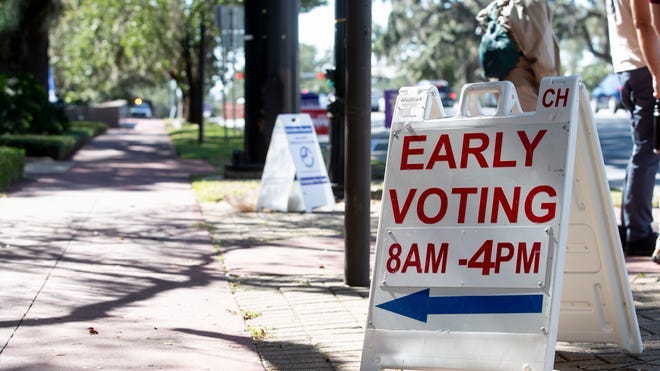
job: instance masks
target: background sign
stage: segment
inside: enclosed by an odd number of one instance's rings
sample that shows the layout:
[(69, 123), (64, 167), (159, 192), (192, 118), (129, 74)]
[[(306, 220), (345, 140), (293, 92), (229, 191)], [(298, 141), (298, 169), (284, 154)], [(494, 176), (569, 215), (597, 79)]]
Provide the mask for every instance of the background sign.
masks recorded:
[[(310, 212), (315, 208), (325, 206), (334, 206), (334, 199), (321, 150), (310, 116), (306, 114), (284, 114), (278, 116), (272, 135), (262, 176), (259, 197), (256, 209), (260, 210), (266, 208), (281, 211), (292, 211), (290, 205), (303, 204), (305, 212)], [(302, 197), (302, 202), (291, 199)], [(299, 181), (294, 184), (294, 177)]]

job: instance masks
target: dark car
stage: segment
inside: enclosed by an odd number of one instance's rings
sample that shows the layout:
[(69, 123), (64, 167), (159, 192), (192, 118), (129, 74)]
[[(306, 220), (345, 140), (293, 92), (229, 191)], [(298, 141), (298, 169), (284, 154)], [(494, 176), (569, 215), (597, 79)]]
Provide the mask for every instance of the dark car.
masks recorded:
[(591, 92), (591, 101), (592, 109), (596, 112), (601, 109), (607, 109), (614, 113), (619, 109), (622, 108), (621, 99), (621, 91), (622, 87), (618, 75), (613, 73), (606, 76)]
[(434, 85), (438, 90), (440, 98), (444, 107), (452, 107), (455, 103), (457, 96), (453, 89), (450, 85), (446, 80), (423, 80), (418, 83), (418, 86), (430, 85)]
[(153, 116), (153, 111), (152, 106), (150, 101), (140, 98), (133, 99), (129, 108), (129, 112), (131, 117), (152, 118)]

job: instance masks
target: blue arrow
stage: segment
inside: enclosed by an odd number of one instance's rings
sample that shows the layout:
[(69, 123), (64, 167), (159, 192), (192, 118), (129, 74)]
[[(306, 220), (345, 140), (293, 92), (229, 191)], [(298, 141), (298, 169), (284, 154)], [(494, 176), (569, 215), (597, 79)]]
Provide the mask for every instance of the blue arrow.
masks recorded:
[(430, 288), (422, 290), (375, 306), (422, 322), (427, 322), (427, 316), (437, 314), (507, 314), (542, 313), (543, 295), (539, 294), (529, 295), (497, 295), (475, 296), (450, 296), (430, 297)]

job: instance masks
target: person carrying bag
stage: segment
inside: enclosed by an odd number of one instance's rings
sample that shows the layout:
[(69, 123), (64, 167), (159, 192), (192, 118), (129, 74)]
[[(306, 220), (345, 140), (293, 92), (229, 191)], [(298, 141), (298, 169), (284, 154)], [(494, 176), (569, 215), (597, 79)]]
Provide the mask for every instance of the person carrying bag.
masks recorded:
[[(510, 81), (515, 85), (522, 109), (527, 112), (535, 110), (541, 81), (543, 77), (560, 75), (560, 63), (558, 42), (551, 25), (551, 15), (545, 0), (495, 0), (477, 14), (476, 20), (485, 32), (482, 37), (482, 44), (480, 48), (480, 57), (486, 76)], [(512, 58), (509, 43), (513, 45), (517, 51), (517, 59), (513, 67), (507, 60)], [(510, 42), (493, 42), (493, 40), (502, 40), (501, 31), (505, 31)], [(496, 55), (500, 55), (499, 59), (492, 59)], [(498, 47), (502, 49), (498, 52), (494, 52)], [(495, 19), (498, 25), (492, 24)], [(500, 66), (495, 69), (494, 65)]]

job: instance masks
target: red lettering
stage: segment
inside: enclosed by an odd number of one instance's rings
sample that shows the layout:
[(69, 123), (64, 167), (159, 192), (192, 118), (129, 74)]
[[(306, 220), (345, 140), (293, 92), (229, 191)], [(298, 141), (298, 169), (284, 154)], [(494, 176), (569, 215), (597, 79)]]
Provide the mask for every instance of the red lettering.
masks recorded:
[(478, 212), (478, 220), (477, 218), (478, 223), (483, 223), (485, 222), (487, 206), (488, 196), (488, 188), (486, 187), (482, 187), (481, 190), (480, 198), (480, 202)]
[(403, 145), (401, 159), (400, 170), (423, 170), (423, 163), (409, 163), (409, 157), (416, 155), (422, 155), (424, 151), (423, 148), (411, 148), (411, 142), (421, 142), (426, 141), (426, 135), (415, 135), (411, 136), (404, 136), (403, 141)]
[[(560, 107), (560, 101), (563, 101), (562, 107), (566, 107), (568, 103), (568, 99), (570, 90), (570, 88), (566, 88), (563, 93), (561, 88), (560, 88), (555, 91), (554, 89), (547, 89), (544, 93), (542, 97), (542, 105), (546, 108), (552, 107), (552, 106), (556, 107)], [(557, 99), (552, 100), (553, 97)]]
[(533, 242), (531, 251), (529, 255), (527, 255), (527, 244), (524, 242), (520, 242), (518, 246), (518, 252), (516, 264), (516, 273), (521, 273), (521, 268), (524, 269), (524, 273), (529, 273), (532, 268), (533, 263), (533, 273), (538, 273), (539, 266), (541, 242)]
[(476, 187), (461, 187), (452, 189), (452, 194), (459, 194), (459, 202), (457, 222), (460, 223), (465, 223), (465, 214), (467, 207), (467, 199), (469, 194), (476, 194), (478, 190)]
[(389, 189), (389, 193), (391, 201), (394, 220), (396, 224), (401, 224), (405, 218), (412, 203), (412, 201), (417, 190), (416, 188), (408, 190), (408, 194), (404, 203), (403, 208), (399, 207), (398, 197), (396, 189)]
[(562, 107), (567, 107), (570, 88), (566, 88), (564, 93), (562, 93), (562, 89), (560, 87), (557, 92), (557, 98), (555, 107), (558, 107), (560, 101), (563, 101)]
[(556, 209), (556, 202), (544, 202), (540, 203), (540, 209), (546, 211), (546, 214), (536, 215), (534, 212), (534, 200), (537, 195), (541, 193), (545, 193), (550, 197), (556, 197), (556, 193), (555, 189), (547, 185), (540, 185), (531, 189), (525, 201), (525, 215), (531, 222), (538, 223), (544, 223), (550, 221), (555, 217)]
[(519, 186), (514, 187), (514, 191), (512, 203), (507, 202), (507, 198), (504, 192), (501, 187), (495, 187), (493, 191), (493, 197), (491, 213), (491, 223), (496, 223), (498, 219), (498, 210), (501, 208), (505, 213), (509, 222), (516, 223), (517, 221), (520, 199), (520, 195), (521, 187)]
[(468, 268), (482, 269), (482, 275), (490, 275), (490, 269), (494, 268), (495, 263), (491, 261), (492, 255), (493, 240), (486, 240), (472, 256), (467, 263)]
[[(468, 164), (468, 156), (470, 155), (474, 156), (474, 157), (482, 168), (487, 168), (488, 164), (483, 154), (483, 152), (487, 149), (489, 142), (489, 138), (487, 134), (483, 133), (466, 133), (463, 138), (462, 151), (460, 167), (462, 168), (466, 168)], [(471, 143), (473, 140), (477, 142), (476, 146), (472, 147)]]
[(409, 267), (414, 267), (417, 273), (421, 273), (422, 271), (420, 260), (419, 252), (417, 243), (413, 243), (411, 246), (405, 261), (402, 268), (401, 273), (406, 273)]
[[(449, 168), (452, 169), (456, 168), (456, 164), (448, 134), (442, 134), (439, 138), (437, 143), (431, 156), (426, 166), (426, 169), (432, 169), (436, 162), (442, 161), (446, 161)], [(444, 155), (443, 152), (443, 148), (444, 150)]]
[[(386, 262), (386, 268), (388, 272), (393, 274), (398, 273), (407, 273), (408, 268), (414, 269), (416, 273), (445, 273), (446, 271), (448, 248), (448, 242), (441, 243), (440, 247), (436, 253), (436, 247), (434, 243), (427, 243), (426, 251), (422, 250), (420, 251), (418, 243), (413, 242), (406, 256), (405, 260), (402, 261), (403, 249), (399, 243), (391, 244), (388, 250), (388, 258)], [(421, 254), (425, 254), (424, 259), (421, 258)]]
[[(469, 259), (459, 259), (458, 266), (464, 265), (471, 269), (480, 269), (482, 275), (486, 276), (492, 273), (496, 274), (500, 273), (501, 264), (514, 261), (514, 255), (516, 261), (515, 270), (516, 274), (522, 273), (529, 274), (532, 270), (535, 275), (539, 271), (541, 242), (533, 242), (531, 251), (528, 254), (526, 242), (518, 242), (517, 251), (514, 242), (498, 242), (496, 243), (492, 240), (485, 240)], [(495, 246), (495, 254), (493, 257), (493, 247)]]
[(499, 273), (500, 269), (500, 264), (503, 262), (509, 261), (513, 258), (514, 252), (514, 244), (507, 242), (499, 242), (497, 244), (495, 262), (494, 273)]
[(542, 100), (542, 104), (544, 108), (548, 108), (552, 106), (554, 103), (554, 101), (552, 100), (547, 100), (549, 94), (555, 95), (554, 94), (554, 89), (548, 89), (543, 93)]
[[(417, 206), (417, 211), (418, 217), (420, 221), (426, 224), (433, 224), (439, 222), (444, 216), (447, 210), (447, 206), (448, 202), (446, 193), (442, 189), (438, 188), (429, 188), (422, 193), (419, 198)], [(440, 201), (437, 209), (437, 213), (435, 215), (429, 216), (426, 213), (425, 207), (427, 198), (432, 195), (437, 195)]]
[(441, 245), (437, 255), (436, 256), (435, 249), (435, 245), (428, 242), (426, 254), (425, 269), (425, 273), (429, 272), (430, 267), (433, 273), (437, 273), (441, 263), (442, 263), (440, 272), (445, 274), (446, 268), (447, 257), (448, 249), (448, 243), (444, 242)]
[(528, 167), (532, 166), (533, 160), (534, 151), (547, 131), (546, 129), (539, 131), (531, 142), (530, 141), (525, 131), (518, 131), (517, 133), (522, 143), (526, 153), (525, 158), (525, 166)]
[(494, 168), (509, 167), (516, 167), (516, 160), (501, 160), (502, 152), (503, 132), (496, 132), (495, 144), (494, 153), (493, 166)]
[(394, 243), (389, 247), (388, 251), (389, 257), (387, 261), (386, 266), (388, 272), (392, 273), (396, 273), (399, 269), (401, 265), (401, 261), (400, 256), (402, 252), (402, 248), (400, 244)]

